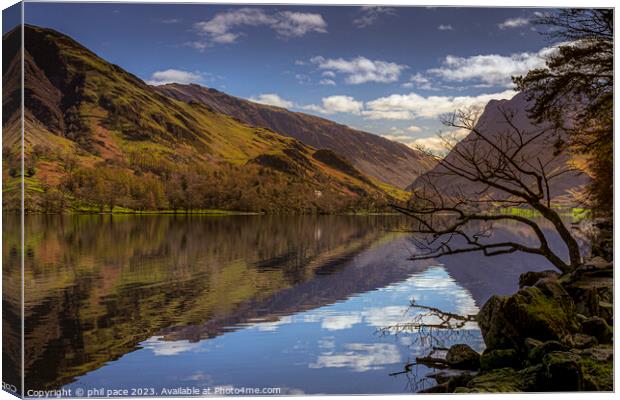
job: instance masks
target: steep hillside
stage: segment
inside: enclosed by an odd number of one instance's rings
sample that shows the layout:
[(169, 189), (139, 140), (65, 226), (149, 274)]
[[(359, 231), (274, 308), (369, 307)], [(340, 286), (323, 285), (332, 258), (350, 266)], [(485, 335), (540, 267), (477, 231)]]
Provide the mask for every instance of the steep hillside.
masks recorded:
[[(540, 171), (543, 165), (548, 181), (548, 187), (545, 191), (556, 204), (569, 206), (578, 204), (579, 193), (590, 179), (580, 166), (583, 161), (565, 150), (558, 152), (556, 145), (559, 133), (547, 124), (537, 124), (528, 117), (529, 104), (525, 94), (521, 93), (509, 100), (493, 100), (488, 103), (476, 124), (476, 129), (489, 139), (489, 143), (482, 142), (475, 133), (471, 132), (448, 153), (444, 160), (449, 165), (470, 170), (472, 176), (486, 171), (489, 165), (498, 168), (506, 167), (497, 162), (500, 158), (496, 149), (509, 150), (515, 154), (514, 160), (525, 170)], [(442, 194), (450, 196), (465, 195), (469, 198), (480, 200), (482, 197), (498, 199), (506, 199), (506, 193), (456, 175), (448, 170), (445, 166), (439, 164), (414, 181), (408, 189), (419, 190), (429, 186), (429, 181)], [(534, 178), (526, 173), (518, 172), (525, 185), (534, 189), (537, 184)], [(477, 167), (469, 166), (463, 162), (463, 155), (481, 160)], [(515, 183), (515, 188), (522, 189)]]
[[(384, 191), (350, 164), (336, 155), (328, 156), (295, 139), (264, 128), (250, 126), (199, 103), (188, 103), (164, 95), (133, 75), (102, 59), (69, 37), (52, 30), (31, 26), (25, 26), (25, 159), (26, 206), (29, 211), (49, 211), (84, 210), (221, 209), (278, 212), (328, 212), (358, 209), (375, 209), (390, 200)], [(19, 182), (19, 133), (4, 137), (3, 150), (7, 161), (2, 173), (8, 181)], [(5, 47), (14, 51), (6, 54), (4, 72), (8, 72), (18, 54), (18, 32), (13, 31), (4, 36)], [(3, 125), (10, 128), (19, 120), (18, 102), (6, 101)], [(18, 75), (3, 75), (3, 82), (10, 88), (18, 88)], [(5, 196), (9, 199), (18, 192), (9, 188)]]
[(406, 188), (414, 179), (434, 166), (434, 160), (426, 155), (403, 144), (388, 140), (379, 136), (353, 129), (335, 122), (307, 114), (289, 111), (283, 108), (260, 104), (228, 95), (219, 91), (197, 85), (168, 84), (155, 87), (159, 92), (183, 101), (201, 103), (218, 112), (232, 116), (249, 125), (266, 128), (297, 139), (308, 145), (318, 148), (328, 149), (341, 154), (363, 173), (398, 188)]

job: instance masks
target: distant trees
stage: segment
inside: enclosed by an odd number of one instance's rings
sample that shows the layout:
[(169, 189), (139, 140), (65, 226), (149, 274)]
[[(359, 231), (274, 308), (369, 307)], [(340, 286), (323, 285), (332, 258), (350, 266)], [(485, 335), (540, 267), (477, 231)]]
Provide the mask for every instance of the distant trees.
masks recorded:
[(541, 15), (534, 22), (546, 30), (545, 34), (554, 39), (563, 40), (562, 44), (557, 47), (557, 51), (549, 56), (545, 68), (534, 69), (525, 76), (514, 78), (519, 90), (526, 91), (534, 102), (530, 114), (539, 121), (553, 121), (562, 131), (570, 133), (565, 137), (558, 137), (557, 143), (559, 147), (566, 148), (584, 154), (588, 157), (588, 164), (593, 180), (589, 188), (590, 202), (597, 216), (611, 217), (613, 206), (613, 38), (613, 9), (565, 9), (557, 12)]
[[(27, 155), (28, 164), (36, 170), (40, 162), (48, 163), (47, 170), (52, 171), (53, 183), (45, 183), (51, 177), (46, 173), (36, 174), (36, 181), (42, 184), (33, 191), (26, 189), (28, 197), (26, 204), (28, 212), (66, 212), (70, 210), (97, 212), (112, 212), (120, 209), (142, 211), (173, 210), (178, 213), (210, 209), (275, 213), (327, 213), (364, 210), (375, 211), (387, 206), (387, 202), (372, 196), (367, 197), (330, 189), (330, 177), (319, 173), (315, 177), (317, 186), (309, 185), (308, 178), (280, 172), (271, 168), (251, 163), (236, 165), (225, 163), (212, 165), (182, 160), (175, 164), (166, 156), (145, 152), (130, 152), (127, 159), (110, 159), (90, 164), (92, 159), (86, 161), (74, 151), (53, 151), (39, 147)], [(317, 187), (321, 189), (317, 196)]]

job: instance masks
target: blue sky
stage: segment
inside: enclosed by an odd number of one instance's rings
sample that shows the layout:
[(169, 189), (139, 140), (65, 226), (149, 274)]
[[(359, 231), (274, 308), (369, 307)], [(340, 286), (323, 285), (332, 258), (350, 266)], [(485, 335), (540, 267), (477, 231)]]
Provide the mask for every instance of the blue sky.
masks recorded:
[(459, 8), (319, 6), (246, 6), (182, 4), (127, 4), (25, 3), (26, 23), (52, 28), (69, 35), (104, 58), (154, 84), (174, 81), (184, 83), (193, 82), (218, 89), (237, 96), (314, 114), (412, 145), (421, 144), (433, 147), (433, 137), (441, 127), (438, 115), (466, 105), (482, 106), (491, 98), (508, 98), (513, 95), (510, 75), (521, 74), (531, 68), (542, 65), (545, 52), (551, 43), (529, 23), (534, 13), (547, 11), (542, 9), (496, 8)]

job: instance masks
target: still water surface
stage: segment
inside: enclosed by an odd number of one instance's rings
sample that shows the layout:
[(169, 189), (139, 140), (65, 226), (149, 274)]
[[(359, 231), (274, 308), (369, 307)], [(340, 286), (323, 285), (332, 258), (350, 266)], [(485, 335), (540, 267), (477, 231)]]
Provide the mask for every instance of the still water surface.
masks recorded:
[[(380, 328), (417, 319), (425, 311), (409, 307), (410, 301), (461, 314), (474, 314), (490, 295), (514, 293), (520, 272), (551, 268), (548, 263), (537, 256), (518, 254), (489, 258), (473, 253), (424, 262), (412, 262), (407, 259), (416, 248), (406, 232), (408, 221), (400, 216), (332, 216), (298, 217), (246, 216), (224, 217), (178, 216), (27, 216), (25, 274), (26, 389), (67, 388), (146, 388), (160, 395), (162, 390), (181, 387), (206, 388), (280, 388), (281, 394), (404, 393), (418, 390), (434, 383), (423, 377), (431, 370), (418, 365), (410, 373), (390, 376), (417, 356), (426, 355), (431, 347), (464, 342), (481, 352), (485, 346), (474, 323), (453, 331), (417, 331), (395, 335), (381, 334)], [(496, 226), (495, 238), (530, 243), (535, 239), (517, 225)], [(19, 272), (15, 267), (17, 239), (8, 237), (3, 246), (4, 273), (12, 276)]]

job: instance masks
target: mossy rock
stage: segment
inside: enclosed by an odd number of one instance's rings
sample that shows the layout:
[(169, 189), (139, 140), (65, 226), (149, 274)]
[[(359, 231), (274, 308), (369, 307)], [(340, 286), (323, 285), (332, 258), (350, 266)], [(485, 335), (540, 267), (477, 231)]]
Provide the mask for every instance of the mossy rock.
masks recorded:
[(542, 279), (556, 279), (561, 275), (557, 271), (551, 270), (545, 270), (543, 271), (529, 271), (524, 273), (519, 276), (519, 289), (527, 286), (533, 286)]
[(611, 328), (603, 318), (595, 316), (587, 319), (581, 323), (581, 328), (583, 333), (590, 335), (594, 337), (602, 344), (608, 344), (612, 342), (613, 336), (613, 332)]
[(586, 352), (582, 352), (581, 365), (582, 365), (584, 382), (584, 390), (595, 391), (613, 391), (613, 349), (609, 348), (611, 357), (606, 358), (594, 356), (588, 356)]
[(572, 352), (558, 352), (550, 352), (544, 356), (542, 361), (543, 367), (543, 379), (541, 380), (542, 388), (546, 391), (579, 391), (584, 389), (584, 373), (580, 357), (576, 354)]
[(567, 351), (568, 347), (562, 343), (558, 341), (548, 341), (541, 344), (530, 349), (528, 353), (528, 358), (531, 364), (537, 364), (541, 363), (544, 356), (552, 352)]
[(444, 375), (440, 373), (435, 374), (434, 379), (439, 383), (435, 386), (420, 391), (420, 393), (451, 393), (455, 391), (458, 387), (464, 387), (475, 376), (470, 372), (465, 372), (461, 371), (460, 373), (450, 374)]
[(553, 340), (563, 341), (570, 340), (571, 334), (577, 332), (578, 326), (574, 310), (574, 303), (568, 294), (558, 282), (554, 280), (545, 279), (537, 283), (535, 287), (527, 287), (508, 297), (493, 296), (485, 304), (477, 316), (477, 320), (487, 348), (491, 350), (498, 349), (514, 348), (519, 350), (523, 349), (525, 337), (544, 341)]
[(467, 392), (502, 393), (510, 393), (534, 390), (537, 378), (538, 370), (533, 368), (517, 371), (513, 368), (500, 368), (475, 377), (467, 385)]
[(465, 344), (454, 344), (447, 352), (446, 357), (446, 361), (448, 365), (453, 368), (460, 369), (475, 370), (479, 368), (480, 364), (480, 354), (475, 351), (469, 346)]
[(598, 344), (598, 340), (593, 336), (587, 334), (581, 333), (575, 333), (572, 338), (572, 347), (579, 349), (583, 349), (595, 346)]
[(570, 278), (563, 284), (566, 290), (574, 300), (577, 312), (589, 317), (594, 316), (600, 316), (606, 318), (607, 316), (606, 310), (601, 309), (601, 303), (613, 304), (613, 275), (605, 276), (600, 276), (602, 272), (607, 272), (607, 270), (595, 270), (592, 272), (586, 272), (582, 273), (574, 272)]
[(523, 364), (518, 352), (514, 349), (496, 349), (484, 353), (480, 358), (480, 368), (482, 371), (486, 371), (508, 367), (515, 368), (520, 368)]

